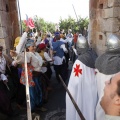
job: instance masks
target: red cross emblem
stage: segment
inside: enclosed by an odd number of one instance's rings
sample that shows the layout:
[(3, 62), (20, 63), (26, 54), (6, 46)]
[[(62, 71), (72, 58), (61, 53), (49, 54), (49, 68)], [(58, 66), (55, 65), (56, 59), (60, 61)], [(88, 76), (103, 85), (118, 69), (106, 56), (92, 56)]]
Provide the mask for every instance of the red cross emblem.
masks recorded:
[(82, 69), (80, 69), (80, 65), (77, 65), (76, 63), (76, 67), (74, 69), (75, 76), (79, 77), (79, 74), (83, 75), (82, 74)]

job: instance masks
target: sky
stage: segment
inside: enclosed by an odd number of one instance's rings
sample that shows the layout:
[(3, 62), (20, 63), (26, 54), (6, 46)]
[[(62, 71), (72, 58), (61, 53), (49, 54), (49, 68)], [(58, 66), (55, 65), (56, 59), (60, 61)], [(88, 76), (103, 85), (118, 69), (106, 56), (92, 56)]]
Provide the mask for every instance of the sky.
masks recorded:
[(68, 16), (70, 16), (76, 19), (76, 18), (72, 4), (73, 5), (74, 5), (75, 10), (77, 14), (77, 16), (80, 16), (84, 18), (87, 17), (89, 17), (89, 0), (19, 0), (21, 15), (22, 20), (26, 19), (26, 15), (27, 13), (28, 17), (34, 17), (36, 15), (39, 17), (43, 18), (46, 22), (47, 21), (55, 23), (58, 23), (60, 19), (60, 17), (63, 19), (68, 18)]

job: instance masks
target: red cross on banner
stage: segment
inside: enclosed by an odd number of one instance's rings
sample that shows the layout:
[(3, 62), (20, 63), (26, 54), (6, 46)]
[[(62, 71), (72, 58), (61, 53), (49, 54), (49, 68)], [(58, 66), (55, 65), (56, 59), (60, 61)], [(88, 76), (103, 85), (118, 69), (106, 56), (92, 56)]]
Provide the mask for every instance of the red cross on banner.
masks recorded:
[(80, 69), (80, 64), (78, 65), (77, 63), (76, 66), (74, 69), (75, 76), (79, 77), (79, 74), (83, 75), (82, 74), (82, 69)]

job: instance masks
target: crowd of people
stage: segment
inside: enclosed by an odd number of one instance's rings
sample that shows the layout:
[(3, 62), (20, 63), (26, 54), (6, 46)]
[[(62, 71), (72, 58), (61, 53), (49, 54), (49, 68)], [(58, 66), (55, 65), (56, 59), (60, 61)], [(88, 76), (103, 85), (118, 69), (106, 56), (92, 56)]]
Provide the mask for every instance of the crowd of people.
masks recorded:
[[(119, 60), (120, 44), (120, 40), (119, 36), (111, 35), (107, 40), (107, 51), (102, 55), (98, 57), (96, 53), (90, 46), (87, 39), (81, 34), (77, 32), (74, 36), (71, 29), (68, 30), (68, 34), (64, 33), (64, 31), (60, 31), (56, 30), (53, 34), (49, 32), (45, 33), (38, 31), (37, 34), (31, 33), (28, 26), (25, 31), (21, 37), (15, 41), (14, 50), (10, 50), (10, 57), (4, 54), (3, 53), (3, 46), (0, 46), (0, 108), (0, 112), (12, 117), (13, 113), (14, 113), (11, 106), (11, 99), (15, 98), (14, 99), (17, 104), (18, 108), (22, 109), (25, 101), (26, 101), (26, 95), (25, 88), (26, 84), (25, 69), (25, 55), (24, 51), (26, 51), (27, 62), (28, 78), (29, 87), (31, 112), (34, 113), (36, 109), (40, 109), (42, 111), (46, 111), (47, 109), (41, 106), (48, 101), (48, 92), (52, 89), (51, 82), (52, 72), (51, 66), (53, 66), (55, 73), (57, 82), (60, 83), (59, 75), (61, 75), (62, 79), (66, 82), (68, 75), (69, 59), (74, 63), (72, 69), (68, 84), (68, 89), (81, 111), (86, 120), (120, 120), (120, 73)], [(78, 114), (68, 94), (66, 94), (66, 120), (82, 120)]]
[[(25, 31), (22, 35), (23, 36), (19, 37), (15, 40), (14, 49), (10, 50), (10, 54), (9, 57), (3, 53), (4, 47), (0, 46), (0, 76), (0, 95), (3, 97), (0, 97), (0, 112), (1, 112), (11, 117), (13, 113), (11, 105), (11, 100), (14, 99), (15, 103), (16, 101), (18, 109), (22, 109), (26, 106), (24, 104), (26, 100), (26, 93), (25, 88), (26, 84), (25, 69), (25, 55), (24, 51), (26, 50), (27, 64), (28, 76), (29, 90), (30, 96), (31, 112), (34, 113), (36, 109), (38, 109), (42, 111), (46, 111), (48, 109), (41, 107), (44, 103), (48, 102), (48, 92), (53, 89), (52, 88), (51, 83), (52, 70), (56, 71), (55, 72), (57, 82), (60, 83), (60, 81), (59, 76), (60, 74), (64, 81), (66, 81), (68, 76), (69, 58), (69, 50), (72, 49), (72, 45), (73, 45), (72, 41), (73, 37), (72, 32), (73, 31), (69, 30), (67, 35), (63, 32), (61, 32), (57, 30), (53, 34), (53, 36), (50, 32), (48, 33), (43, 33), (39, 31), (38, 30), (37, 34), (30, 32), (30, 30), (28, 26)], [(52, 65), (53, 69), (50, 69)]]

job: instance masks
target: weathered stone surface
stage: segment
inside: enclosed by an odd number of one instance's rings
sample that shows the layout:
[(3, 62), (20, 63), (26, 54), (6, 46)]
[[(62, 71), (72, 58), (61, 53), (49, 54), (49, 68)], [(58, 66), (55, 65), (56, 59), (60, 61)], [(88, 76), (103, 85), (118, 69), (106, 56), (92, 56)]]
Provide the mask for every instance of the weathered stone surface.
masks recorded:
[(6, 11), (7, 0), (2, 0), (2, 10), (5, 11)]
[(7, 14), (4, 10), (3, 12), (2, 10), (1, 15), (2, 26), (5, 27), (7, 26), (6, 22), (8, 18)]
[[(106, 40), (109, 34), (110, 35), (112, 33), (119, 35), (120, 35), (120, 0), (90, 0), (90, 4), (91, 4), (93, 5), (90, 5), (90, 11), (93, 11), (94, 14), (91, 14), (90, 21), (91, 27), (89, 39), (92, 43), (92, 47), (95, 48), (95, 49), (99, 55), (105, 51), (106, 49)], [(95, 6), (96, 4), (93, 4), (93, 1), (94, 2), (98, 3), (97, 4), (97, 7)]]
[(0, 45), (2, 45), (5, 49), (5, 40), (0, 38)]
[(4, 37), (3, 33), (3, 29), (4, 28), (0, 27), (0, 39), (3, 39)]
[(104, 18), (108, 18), (119, 17), (120, 19), (120, 7), (114, 7), (112, 8), (104, 9), (103, 12), (102, 17)]
[(120, 0), (108, 0), (108, 7), (116, 7), (120, 6)]
[(118, 19), (116, 18), (110, 18), (106, 20), (103, 20), (103, 24), (102, 29), (103, 32), (118, 32), (119, 30), (120, 24)]
[(4, 0), (0, 0), (0, 10), (2, 10), (2, 3), (3, 5), (2, 1)]
[(120, 8), (120, 0), (115, 0), (114, 5), (115, 6), (119, 6)]
[(97, 10), (93, 9), (88, 13), (90, 13), (89, 17), (90, 15), (90, 19), (95, 19), (96, 17), (96, 11)]
[[(18, 35), (19, 37), (19, 29), (18, 16), (16, 2), (16, 0), (0, 0), (0, 38), (1, 38), (4, 39), (4, 44), (7, 51), (11, 48), (9, 47), (12, 47), (13, 41)], [(0, 43), (1, 43), (1, 39), (0, 39)]]
[(108, 0), (108, 7), (113, 7), (114, 3), (115, 0)]
[(112, 16), (120, 18), (120, 7), (114, 7), (113, 11), (114, 9), (113, 13), (114, 15)]
[(102, 13), (103, 11), (102, 16), (104, 18), (109, 18), (114, 16), (113, 8), (109, 8), (107, 9), (103, 9), (103, 10)]
[[(96, 46), (96, 51), (98, 55), (103, 54), (106, 49), (106, 42), (107, 38), (105, 34), (100, 32), (97, 32)], [(99, 35), (102, 35), (102, 41), (99, 37)]]
[[(108, 0), (99, 0), (98, 3), (98, 5), (97, 5), (99, 9), (103, 9), (107, 8), (108, 2)], [(100, 7), (103, 5), (103, 8)]]
[(101, 32), (97, 32), (97, 36), (96, 39), (97, 37), (96, 41), (97, 45), (96, 43), (97, 47), (99, 47), (100, 51), (101, 50), (103, 49), (103, 45), (104, 47), (106, 43), (106, 35), (105, 34)]

